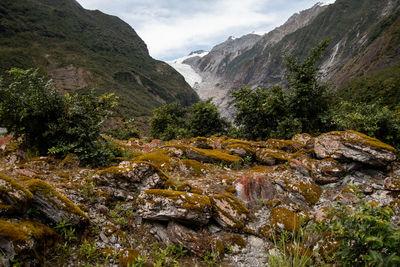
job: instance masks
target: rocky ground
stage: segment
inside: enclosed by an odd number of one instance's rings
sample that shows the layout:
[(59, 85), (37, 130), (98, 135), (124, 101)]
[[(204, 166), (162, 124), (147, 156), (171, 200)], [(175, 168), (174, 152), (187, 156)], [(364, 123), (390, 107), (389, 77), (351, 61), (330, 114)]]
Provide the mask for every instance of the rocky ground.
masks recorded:
[[(362, 198), (378, 205), (392, 207), (396, 214), (392, 221), (398, 224), (400, 213), (400, 164), (396, 159), (397, 152), (394, 148), (377, 140), (353, 131), (325, 133), (317, 137), (299, 133), (290, 140), (270, 140), (258, 142), (230, 139), (224, 137), (198, 138), (165, 142), (154, 140), (150, 142), (134, 139), (127, 141), (113, 140), (123, 150), (125, 157), (115, 159), (114, 165), (103, 169), (82, 168), (76, 156), (70, 154), (63, 160), (46, 157), (30, 157), (18, 148), (18, 142), (8, 138), (0, 140), (0, 249), (2, 266), (35, 266), (129, 266), (208, 266), (266, 266), (269, 254), (274, 252), (274, 237), (285, 230), (293, 231), (306, 221), (324, 219), (330, 207), (336, 203), (352, 206), (359, 201), (353, 185), (362, 193)], [(316, 250), (319, 242), (310, 242), (308, 249)]]

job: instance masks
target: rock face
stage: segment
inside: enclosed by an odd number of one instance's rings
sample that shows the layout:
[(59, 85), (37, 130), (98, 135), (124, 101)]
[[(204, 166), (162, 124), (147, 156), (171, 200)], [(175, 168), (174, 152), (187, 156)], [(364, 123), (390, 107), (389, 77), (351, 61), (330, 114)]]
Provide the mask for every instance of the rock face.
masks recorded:
[(161, 170), (151, 163), (145, 162), (135, 162), (123, 161), (118, 166), (100, 170), (95, 176), (95, 180), (98, 185), (110, 187), (114, 188), (109, 193), (118, 198), (127, 199), (132, 199), (135, 197), (132, 196), (135, 192), (150, 189), (162, 188), (168, 179), (168, 177)]
[(245, 203), (247, 207), (253, 208), (257, 206), (261, 205), (265, 202), (272, 200), (275, 194), (275, 188), (271, 181), (269, 177), (263, 176), (255, 176), (253, 177), (244, 177), (239, 179), (235, 181), (236, 194), (238, 198), (244, 203)]
[(82, 211), (82, 210), (75, 205), (67, 198), (59, 194), (53, 187), (46, 183), (40, 180), (36, 179), (27, 182), (27, 186), (29, 190), (33, 193), (34, 197), (32, 206), (41, 214), (43, 220), (54, 226), (62, 222), (70, 225), (74, 227), (80, 227), (84, 226), (88, 224), (89, 218)]
[(395, 160), (396, 160), (396, 150), (392, 147), (378, 140), (357, 132), (348, 130), (350, 131), (336, 132), (332, 132), (321, 135), (315, 139), (315, 153), (320, 158), (327, 158), (329, 157), (340, 160), (351, 160), (375, 166), (384, 166)]
[(166, 221), (171, 220), (175, 220), (200, 224), (207, 224), (211, 216), (211, 203), (209, 198), (198, 194), (177, 191), (152, 189), (141, 192), (137, 200), (137, 214), (145, 219)]
[(222, 227), (230, 229), (234, 231), (238, 231), (245, 227), (245, 222), (246, 222), (249, 211), (237, 198), (230, 194), (223, 194), (221, 195), (216, 195), (211, 197), (211, 202), (213, 207), (214, 215), (213, 217)]

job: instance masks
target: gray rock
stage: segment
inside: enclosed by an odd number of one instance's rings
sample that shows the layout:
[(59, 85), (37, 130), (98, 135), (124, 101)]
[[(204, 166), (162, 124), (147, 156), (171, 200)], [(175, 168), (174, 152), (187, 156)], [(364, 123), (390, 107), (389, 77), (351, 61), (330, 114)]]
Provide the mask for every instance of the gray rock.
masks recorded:
[(213, 214), (214, 219), (219, 223), (222, 227), (230, 229), (234, 231), (239, 231), (245, 227), (245, 223), (248, 218), (249, 210), (234, 196), (232, 194), (226, 193), (227, 194), (215, 195), (210, 198), (213, 208), (214, 213)]
[(331, 132), (321, 135), (316, 138), (314, 147), (316, 155), (320, 158), (329, 158), (329, 157), (340, 160), (348, 160), (355, 161), (375, 166), (384, 166), (396, 160), (396, 150), (392, 147), (376, 139), (355, 131), (347, 130), (349, 131), (343, 131)]
[(137, 203), (137, 215), (142, 217), (145, 219), (165, 221), (172, 220), (184, 221), (199, 224), (207, 224), (211, 216), (211, 205), (210, 200), (208, 197), (201, 195), (192, 193), (168, 190), (160, 190), (152, 189), (141, 192), (136, 201)]

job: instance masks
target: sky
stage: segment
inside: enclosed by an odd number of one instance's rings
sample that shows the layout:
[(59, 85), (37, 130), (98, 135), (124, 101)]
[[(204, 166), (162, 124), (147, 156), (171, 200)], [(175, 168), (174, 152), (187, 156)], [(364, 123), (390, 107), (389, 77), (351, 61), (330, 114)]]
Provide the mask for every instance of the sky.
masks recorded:
[(99, 10), (107, 14), (118, 16), (130, 25), (146, 43), (152, 57), (161, 60), (170, 60), (185, 56), (196, 50), (204, 50), (208, 51), (214, 46), (226, 40), (231, 36), (238, 37), (250, 33), (265, 33), (284, 23), (292, 14), (311, 7), (318, 2), (332, 2), (336, 0), (111, 0), (77, 0), (84, 8), (92, 10)]

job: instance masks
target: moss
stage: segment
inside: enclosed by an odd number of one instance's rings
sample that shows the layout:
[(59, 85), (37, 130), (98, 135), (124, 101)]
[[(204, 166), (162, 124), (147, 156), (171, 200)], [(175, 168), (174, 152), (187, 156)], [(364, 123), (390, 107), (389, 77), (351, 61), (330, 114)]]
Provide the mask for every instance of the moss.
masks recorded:
[(291, 184), (289, 183), (287, 187), (292, 191), (299, 191), (305, 199), (309, 204), (313, 205), (317, 203), (322, 193), (322, 189), (318, 186), (314, 184), (307, 184), (301, 183), (297, 184), (295, 183)]
[(267, 171), (268, 168), (266, 166), (260, 165), (258, 165), (251, 168), (252, 173), (253, 172), (255, 172), (264, 173), (266, 171)]
[(298, 215), (292, 211), (282, 206), (274, 207), (271, 211), (271, 224), (275, 227), (283, 228), (283, 230), (286, 230), (291, 232), (296, 231), (299, 229), (300, 225), (300, 219)]
[(111, 167), (101, 170), (100, 170), (96, 173), (101, 176), (104, 175), (110, 174), (113, 178), (128, 179), (130, 178), (126, 176), (126, 173), (132, 171), (133, 169), (132, 163), (133, 164), (145, 164), (153, 167), (161, 178), (162, 179), (166, 181), (168, 180), (168, 176), (159, 168), (154, 164), (146, 161), (133, 161), (127, 166), (117, 166)]
[(170, 157), (164, 152), (160, 151), (153, 151), (155, 152), (151, 152), (144, 154), (142, 154), (134, 159), (137, 161), (142, 161), (149, 162), (162, 169), (169, 170), (175, 167), (174, 160)]
[(189, 170), (191, 175), (196, 176), (204, 175), (204, 174), (209, 172), (211, 171), (207, 166), (202, 163), (198, 161), (194, 160), (193, 160), (184, 159), (180, 162), (184, 165), (187, 170)]
[(58, 193), (52, 186), (41, 180), (35, 179), (33, 179), (25, 182), (30, 191), (34, 193), (34, 194), (37, 192), (41, 194), (50, 200), (50, 201), (61, 209), (66, 209), (67, 211), (78, 215), (89, 220), (89, 217), (79, 208), (70, 200), (64, 196)]
[(69, 168), (78, 167), (80, 163), (79, 161), (79, 157), (75, 154), (71, 153), (69, 153), (61, 162), (59, 165), (60, 168)]
[(253, 155), (255, 153), (255, 149), (254, 149), (250, 146), (246, 144), (242, 144), (238, 143), (239, 144), (235, 144), (227, 145), (224, 149), (232, 152), (235, 153), (235, 150), (241, 150), (245, 151), (245, 154), (249, 155)]
[(258, 151), (257, 152), (259, 158), (270, 157), (274, 158), (275, 159), (283, 161), (287, 161), (291, 159), (292, 158), (292, 154), (284, 151), (282, 150), (270, 148), (265, 148)]
[(223, 235), (222, 240), (225, 244), (228, 244), (232, 246), (237, 246), (241, 248), (247, 247), (246, 246), (246, 240), (239, 235), (237, 234), (229, 233), (231, 234), (227, 234)]
[(7, 182), (12, 186), (10, 187), (4, 185), (0, 185), (0, 193), (6, 193), (14, 190), (18, 190), (23, 192), (27, 199), (33, 199), (33, 194), (21, 184), (6, 175), (0, 173), (0, 179), (4, 180)]
[(240, 144), (245, 145), (249, 147), (253, 146), (252, 145), (252, 143), (248, 141), (237, 139), (228, 139), (222, 142), (222, 146), (226, 148), (227, 146), (236, 144)]
[(205, 207), (211, 207), (211, 203), (209, 198), (205, 196), (199, 194), (183, 192), (181, 191), (166, 190), (160, 189), (150, 189), (143, 192), (147, 193), (145, 194), (151, 195), (162, 196), (170, 199), (174, 201), (175, 203), (188, 210), (192, 210), (203, 211)]
[(26, 221), (26, 220), (15, 222), (11, 222), (1, 219), (0, 220), (0, 237), (12, 242), (17, 253), (24, 249), (26, 245), (32, 245), (32, 240), (33, 238), (36, 242), (40, 241), (48, 243), (52, 243), (59, 238), (57, 233), (53, 230), (45, 225), (35, 221)]
[(293, 152), (297, 151), (303, 147), (304, 146), (300, 143), (295, 141), (289, 140), (272, 139), (268, 139), (265, 143), (266, 143), (266, 147), (276, 149), (282, 150), (288, 152)]
[(136, 259), (140, 256), (140, 252), (139, 251), (135, 249), (128, 248), (120, 251), (119, 262), (120, 265), (124, 267), (128, 266), (132, 266), (136, 261)]

